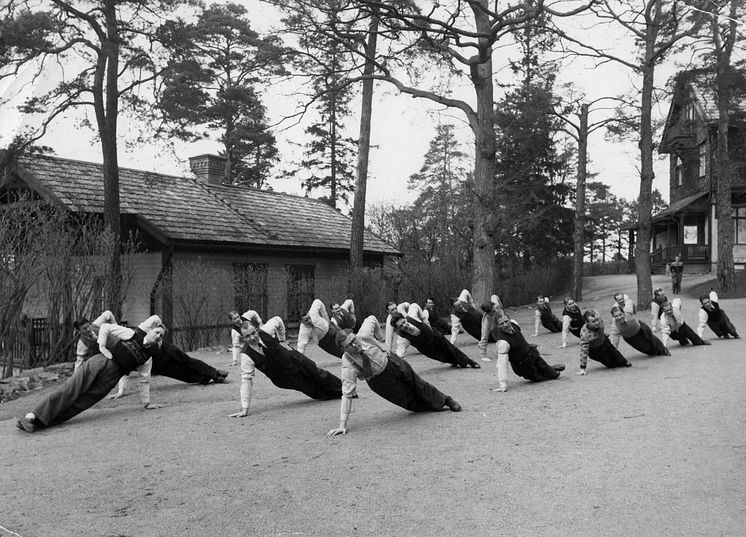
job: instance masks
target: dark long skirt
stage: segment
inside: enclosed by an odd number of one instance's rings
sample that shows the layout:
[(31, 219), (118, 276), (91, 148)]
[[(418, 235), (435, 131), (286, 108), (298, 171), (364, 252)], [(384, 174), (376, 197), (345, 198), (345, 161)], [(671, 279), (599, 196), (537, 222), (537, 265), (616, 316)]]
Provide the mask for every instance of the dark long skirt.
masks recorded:
[(273, 384), (280, 388), (298, 390), (313, 399), (323, 400), (338, 399), (342, 397), (342, 384), (339, 378), (325, 370), (320, 368), (310, 359), (298, 351), (289, 349), (278, 344), (264, 349), (266, 359), (260, 369), (270, 380)]
[(736, 337), (738, 336), (735, 326), (732, 323), (727, 315), (721, 309), (721, 316), (719, 322), (713, 322), (708, 318), (707, 324), (710, 329), (719, 337), (728, 336), (728, 335)]
[(653, 335), (649, 326), (643, 322), (640, 322), (640, 330), (633, 336), (628, 338), (624, 336), (624, 340), (631, 346), (640, 352), (649, 356), (668, 355), (670, 354), (659, 338)]
[(418, 343), (412, 340), (412, 343), (423, 355), (434, 360), (463, 368), (477, 364), (462, 351), (455, 346), (436, 329), (432, 329), (433, 337), (427, 344)]
[(707, 345), (707, 343), (701, 338), (684, 322), (677, 330), (670, 333), (670, 337), (678, 342), (682, 345), (686, 345), (691, 344), (695, 346), (700, 345)]
[(108, 359), (99, 353), (91, 357), (82, 364), (74, 374), (57, 389), (38, 404), (32, 412), (36, 415), (36, 424), (43, 427), (47, 427), (60, 424), (68, 420), (92, 406), (105, 397), (117, 384), (123, 373), (114, 361)]
[(445, 405), (446, 395), (420, 377), (406, 361), (391, 353), (388, 356), (388, 363), (385, 369), (379, 374), (367, 380), (368, 384), (373, 391), (385, 399), (396, 405), (413, 412), (428, 411), (442, 411)]
[(545, 362), (535, 347), (531, 347), (529, 351), (525, 356), (519, 357), (509, 353), (509, 361), (514, 372), (519, 376), (532, 381), (538, 382), (555, 379), (561, 374)]
[[(468, 312), (456, 314), (459, 318), (464, 329), (468, 333), (474, 338), (479, 341), (481, 340), (482, 317), (477, 311), (466, 311)], [(492, 333), (490, 333), (488, 342), (494, 343), (497, 341)]]
[(562, 331), (562, 323), (555, 315), (552, 314), (548, 315), (542, 315), (540, 318), (542, 326), (548, 330), (553, 333), (557, 333)]
[(628, 367), (630, 363), (611, 343), (607, 335), (604, 335), (604, 341), (599, 347), (591, 347), (589, 350), (588, 357), (601, 363), (608, 368)]
[(193, 358), (174, 345), (164, 342), (163, 343), (159, 354), (153, 357), (153, 364), (151, 374), (169, 377), (187, 383), (192, 383), (207, 384), (212, 380), (217, 379), (217, 370), (208, 364), (200, 360)]

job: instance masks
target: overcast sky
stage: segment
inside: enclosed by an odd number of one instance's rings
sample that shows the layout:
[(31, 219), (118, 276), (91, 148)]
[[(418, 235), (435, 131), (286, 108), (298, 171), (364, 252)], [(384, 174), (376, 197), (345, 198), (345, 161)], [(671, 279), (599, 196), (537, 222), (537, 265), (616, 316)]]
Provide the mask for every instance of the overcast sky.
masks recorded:
[[(444, 111), (429, 101), (396, 94), (394, 89), (384, 83), (377, 83), (373, 114), (372, 146), (368, 190), (368, 203), (401, 203), (414, 199), (415, 194), (406, 190), (407, 177), (419, 170), (438, 121), (460, 124), (459, 136), (468, 152), (472, 150), (472, 135), (459, 111)], [(616, 143), (605, 141), (603, 131), (594, 133), (589, 141), (590, 171), (597, 174), (596, 180), (609, 184), (616, 195), (630, 199), (636, 198), (639, 189), (638, 152), (636, 142)], [(218, 144), (207, 141), (193, 144), (179, 144), (175, 153), (156, 143), (145, 147), (126, 147), (120, 143), (119, 161), (121, 166), (180, 175), (189, 174), (187, 157), (219, 150)], [(607, 64), (596, 68), (579, 61), (559, 73), (559, 82), (573, 81), (590, 99), (621, 94), (633, 87), (635, 78), (627, 69), (614, 64)], [(71, 117), (59, 122), (41, 142), (54, 148), (59, 157), (101, 162), (100, 148), (90, 131), (76, 128)], [(16, 95), (26, 96), (44, 91), (57, 76), (52, 69), (43, 80), (30, 81), (30, 73), (14, 82), (7, 81), (0, 86), (0, 95), (4, 100)], [(26, 121), (14, 110), (19, 101), (17, 97), (0, 105), (0, 145), (5, 145), (12, 137), (12, 133)], [(274, 86), (264, 94), (271, 120), (277, 121), (292, 108), (293, 98)], [(281, 156), (286, 159), (296, 150), (290, 141), (301, 142), (305, 123), (276, 131)], [(656, 164), (655, 187), (668, 197), (668, 165), (664, 160)], [(300, 187), (292, 181), (277, 180), (271, 183), (275, 189), (301, 194)], [(657, 84), (661, 87), (677, 68), (669, 64), (658, 69)], [(355, 138), (358, 134), (357, 120), (351, 120), (348, 126), (348, 133)], [(465, 84), (459, 95), (472, 102), (473, 91)], [(601, 34), (607, 45), (615, 43), (613, 34), (606, 30)], [(127, 139), (129, 126), (124, 120), (120, 125), (120, 136)], [(666, 104), (654, 111), (654, 116), (666, 116)], [(502, 61), (495, 56), (495, 71), (501, 76)], [(250, 11), (253, 17), (262, 15), (262, 11)], [(601, 112), (590, 120), (602, 118)], [(252, 23), (261, 30), (262, 23)]]

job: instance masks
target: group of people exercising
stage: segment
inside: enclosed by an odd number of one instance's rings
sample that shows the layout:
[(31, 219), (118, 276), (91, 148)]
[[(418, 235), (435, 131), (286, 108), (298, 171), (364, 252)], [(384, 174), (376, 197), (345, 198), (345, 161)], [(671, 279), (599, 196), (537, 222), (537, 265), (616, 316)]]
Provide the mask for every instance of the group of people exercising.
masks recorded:
[[(256, 311), (230, 311), (232, 366), (240, 365), (240, 410), (229, 417), (248, 417), (256, 371), (262, 372), (276, 387), (295, 390), (317, 400), (340, 399), (340, 422), (327, 433), (332, 436), (346, 433), (353, 400), (357, 398), (357, 382), (366, 381), (373, 392), (396, 405), (414, 412), (448, 410), (459, 413), (461, 405), (417, 374), (405, 358), (410, 345), (426, 357), (461, 369), (482, 367), (456, 346), (459, 334), (465, 332), (477, 340), (481, 361), (489, 362), (489, 343), (496, 343), (497, 392), (507, 392), (508, 363), (516, 375), (535, 382), (557, 379), (565, 368), (564, 364), (549, 365), (541, 356), (536, 345), (529, 343), (517, 322), (509, 317), (497, 295), (477, 306), (467, 289), (453, 300), (449, 319), (439, 316), (432, 298), (426, 300), (424, 309), (416, 303), (388, 303), (384, 328), (373, 314), (358, 321), (352, 299), (332, 305), (330, 315), (322, 301), (317, 298), (300, 320), (296, 349), (288, 344), (286, 327), (279, 315), (264, 321)], [(163, 339), (167, 330), (158, 316), (151, 317), (134, 329), (119, 325), (108, 310), (92, 322), (82, 318), (74, 324), (79, 337), (74, 375), (17, 422), (18, 429), (29, 432), (63, 423), (101, 400), (119, 384), (118, 391), (108, 397), (121, 397), (127, 375), (137, 370), (141, 397), (145, 409), (160, 408), (150, 401), (149, 376), (164, 375), (186, 383), (223, 383), (229, 374), (185, 353)], [(628, 367), (632, 364), (617, 349), (622, 338), (634, 349), (649, 356), (670, 355), (669, 342), (674, 339), (682, 345), (711, 345), (702, 338), (707, 326), (720, 338), (740, 338), (727, 314), (719, 306), (716, 292), (700, 296), (699, 324), (696, 332), (685, 323), (679, 297), (670, 302), (661, 288), (655, 290), (649, 326), (638, 318), (634, 303), (627, 295), (616, 293), (610, 311), (613, 318), (607, 334), (601, 314), (593, 308), (583, 312), (573, 299), (565, 299), (561, 320), (552, 313), (548, 297), (538, 296), (533, 336), (538, 336), (540, 326), (562, 335), (562, 348), (567, 348), (570, 333), (580, 340), (579, 375), (586, 376), (589, 357), (609, 368)], [(341, 360), (340, 378), (319, 366), (304, 354), (309, 342), (315, 338), (320, 349)]]

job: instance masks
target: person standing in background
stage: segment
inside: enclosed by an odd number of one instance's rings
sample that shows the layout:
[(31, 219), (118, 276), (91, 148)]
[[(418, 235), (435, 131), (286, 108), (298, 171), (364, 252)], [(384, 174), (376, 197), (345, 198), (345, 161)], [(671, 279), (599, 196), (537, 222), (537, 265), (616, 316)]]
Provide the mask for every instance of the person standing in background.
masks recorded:
[(670, 263), (669, 268), (671, 273), (672, 283), (672, 290), (673, 294), (681, 294), (681, 284), (683, 275), (684, 263), (680, 260), (680, 256), (676, 256), (674, 262)]

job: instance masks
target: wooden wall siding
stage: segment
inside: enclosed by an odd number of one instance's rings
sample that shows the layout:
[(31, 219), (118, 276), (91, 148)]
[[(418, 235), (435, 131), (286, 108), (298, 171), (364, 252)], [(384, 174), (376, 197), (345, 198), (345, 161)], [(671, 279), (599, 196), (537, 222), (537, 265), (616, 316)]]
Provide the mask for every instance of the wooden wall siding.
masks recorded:
[[(287, 264), (314, 265), (315, 287), (315, 296), (322, 299), (328, 308), (333, 301), (343, 301), (346, 297), (340, 295), (340, 290), (344, 291), (347, 286), (347, 258), (342, 256), (319, 255), (249, 255), (227, 254), (200, 254), (188, 252), (175, 252), (173, 259), (174, 263), (204, 261), (224, 270), (232, 272), (234, 263), (264, 263), (268, 265), (267, 282), (267, 317), (278, 315), (291, 324), (299, 319), (287, 319)], [(222, 297), (225, 302), (225, 312), (234, 308), (235, 290), (231, 287)], [(305, 308), (311, 307), (309, 302)]]
[(135, 326), (150, 317), (150, 294), (161, 268), (161, 252), (137, 254), (132, 255), (133, 277), (126, 294), (125, 300), (122, 306), (122, 320), (127, 321), (130, 326)]
[(734, 245), (733, 250), (734, 262), (740, 264), (746, 263), (746, 245)]

